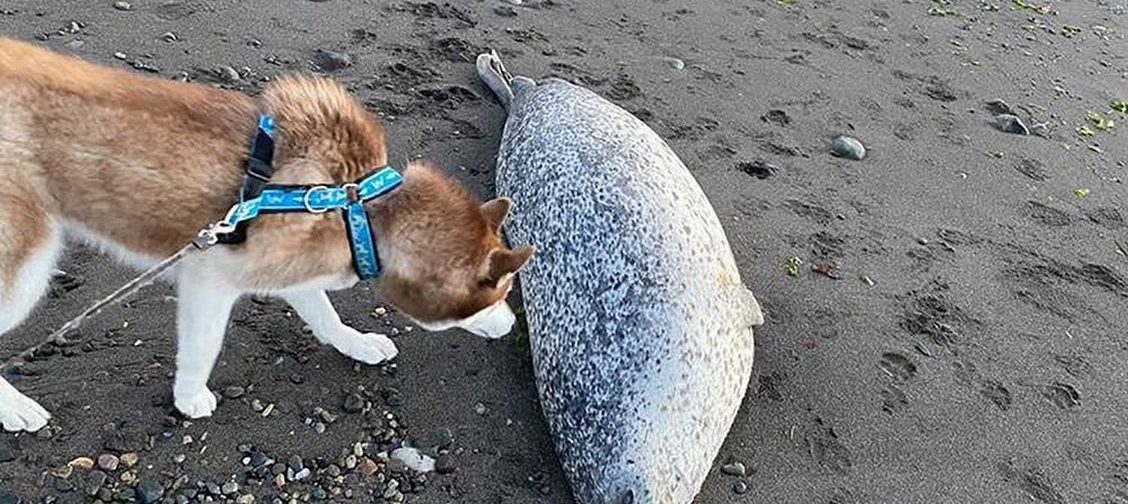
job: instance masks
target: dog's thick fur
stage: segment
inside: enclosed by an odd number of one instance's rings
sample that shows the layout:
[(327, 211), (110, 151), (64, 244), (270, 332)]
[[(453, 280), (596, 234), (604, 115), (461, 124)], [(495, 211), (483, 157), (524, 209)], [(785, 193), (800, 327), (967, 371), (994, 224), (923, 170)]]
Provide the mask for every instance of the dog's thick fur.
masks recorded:
[[(185, 246), (199, 230), (222, 217), (241, 188), (244, 163), (259, 113), (267, 112), (277, 120), (276, 184), (338, 184), (350, 182), (387, 163), (382, 127), (336, 82), (323, 78), (291, 76), (269, 83), (258, 103), (244, 95), (201, 85), (174, 82), (94, 65), (21, 42), (0, 38), (0, 335), (24, 320), (46, 289), (65, 234), (77, 236), (137, 265), (152, 264)], [(241, 295), (252, 292), (279, 295), (308, 323), (317, 339), (362, 362), (377, 363), (396, 356), (396, 346), (385, 335), (361, 333), (342, 324), (324, 291), (348, 287), (357, 281), (341, 215), (331, 212), (264, 215), (251, 222), (244, 245), (219, 245), (182, 262), (173, 276), (178, 287), (178, 356), (173, 389), (176, 408), (193, 418), (211, 415), (217, 402), (206, 384), (222, 343), (229, 310)], [(404, 184), (388, 195), (367, 204), (383, 269), (375, 284), (378, 295), (427, 329), (462, 327), (482, 336), (497, 337), (509, 332), (515, 317), (504, 301), (514, 275), (534, 252), (528, 247), (511, 250), (503, 245), (499, 231), (510, 202), (500, 198), (481, 204), (457, 184), (426, 165), (414, 162), (404, 170)], [(38, 430), (50, 419), (44, 409), (0, 378), (0, 421), (6, 430)]]

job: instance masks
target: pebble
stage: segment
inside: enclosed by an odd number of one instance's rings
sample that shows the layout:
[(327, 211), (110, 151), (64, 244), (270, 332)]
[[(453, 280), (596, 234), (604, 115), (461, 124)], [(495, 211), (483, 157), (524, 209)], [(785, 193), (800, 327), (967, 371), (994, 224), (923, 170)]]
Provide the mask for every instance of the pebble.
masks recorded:
[(283, 488), (286, 484), (286, 480), (285, 475), (281, 474), (275, 475), (274, 482), (275, 486), (279, 488), (279, 489)]
[(741, 481), (737, 481), (733, 486), (733, 490), (735, 494), (741, 495), (745, 494), (748, 490), (748, 486), (745, 482)]
[(358, 394), (352, 393), (347, 395), (344, 401), (343, 410), (348, 413), (356, 413), (361, 411), (364, 407), (366, 401)]
[(154, 480), (146, 479), (138, 483), (135, 489), (136, 493), (136, 498), (143, 504), (151, 504), (160, 501), (164, 494), (164, 488), (160, 483)]
[(391, 454), (391, 459), (397, 461), (402, 462), (406, 467), (418, 472), (430, 472), (435, 470), (435, 461), (431, 457), (421, 454), (417, 449), (410, 447), (403, 447), (395, 449)]
[(297, 455), (292, 455), (288, 460), (288, 464), (289, 468), (296, 472), (301, 470), (305, 467), (303, 461), (301, 457)]
[(359, 467), (360, 472), (366, 476), (370, 476), (378, 471), (378, 467), (376, 463), (369, 458), (365, 457), (360, 462), (358, 467)]
[(94, 470), (88, 475), (86, 480), (88, 484), (87, 491), (87, 495), (92, 496), (96, 496), (98, 492), (108, 479), (108, 475), (104, 472), (100, 470)]
[(1001, 114), (995, 117), (997, 127), (1003, 132), (1021, 135), (1029, 135), (1030, 131), (1020, 118), (1014, 115), (1008, 114)]
[(94, 468), (94, 461), (88, 457), (79, 457), (72, 460), (67, 465), (83, 471), (88, 471)]
[(128, 11), (132, 10), (132, 6), (129, 2), (123, 1), (118, 1), (113, 4), (114, 8), (120, 11)]
[(485, 414), (487, 410), (486, 406), (482, 403), (481, 404), (480, 402), (475, 404), (474, 409), (475, 412), (480, 415), (484, 415)]
[(357, 456), (350, 454), (345, 459), (344, 464), (347, 469), (351, 470), (357, 467)]
[(746, 476), (746, 468), (743, 463), (738, 461), (727, 464), (721, 467), (721, 472), (728, 475), (737, 476), (741, 477)]
[(1015, 115), (1015, 113), (1008, 103), (1001, 99), (995, 99), (985, 103), (987, 110), (996, 115), (1004, 114)]
[(239, 486), (237, 482), (233, 481), (228, 481), (221, 487), (221, 491), (223, 495), (232, 495), (238, 492)]
[(165, 32), (159, 37), (166, 42), (175, 42), (179, 40), (179, 36), (175, 33), (170, 31), (171, 32)]
[(20, 504), (23, 502), (19, 496), (9, 493), (0, 493), (0, 504)]
[(862, 160), (866, 154), (866, 150), (860, 141), (851, 137), (844, 136), (840, 136), (834, 139), (831, 150), (832, 154), (839, 157), (855, 160)]
[(293, 479), (296, 481), (301, 481), (307, 478), (312, 474), (309, 468), (305, 468), (297, 472), (296, 472)]
[(353, 58), (349, 53), (327, 50), (319, 50), (315, 62), (322, 70), (329, 72), (336, 71), (353, 65)]
[(116, 52), (112, 55), (117, 59), (122, 60), (124, 60), (128, 57), (126, 54), (122, 52)]
[(438, 430), (436, 434), (438, 447), (444, 449), (448, 448), (452, 446), (454, 442), (454, 436), (452, 431), (448, 428), (445, 427)]
[(676, 70), (682, 70), (686, 67), (684, 61), (678, 58), (669, 57), (665, 57), (661, 59), (666, 63), (672, 68)]
[(253, 399), (251, 402), (252, 411), (259, 412), (263, 411), (264, 407), (260, 400), (258, 399)]
[(314, 431), (318, 434), (323, 434), (326, 430), (326, 426), (323, 422), (317, 422), (313, 424), (313, 426)]
[(174, 463), (179, 464), (177, 465), (184, 463), (187, 457), (183, 454), (178, 454), (173, 457), (173, 459)]
[(314, 500), (318, 500), (318, 501), (327, 499), (328, 495), (324, 489), (320, 487), (316, 487), (311, 494), (311, 496)]
[(245, 388), (240, 386), (227, 386), (223, 391), (223, 395), (229, 399), (237, 399), (245, 394)]
[(229, 83), (237, 82), (242, 79), (238, 72), (233, 67), (226, 65), (225, 65), (214, 68), (214, 73), (219, 80)]
[(112, 454), (101, 454), (97, 459), (97, 466), (104, 471), (111, 472), (115, 471), (119, 465), (119, 458)]
[(440, 474), (448, 474), (453, 472), (457, 469), (453, 456), (447, 452), (439, 455), (435, 461), (434, 470)]

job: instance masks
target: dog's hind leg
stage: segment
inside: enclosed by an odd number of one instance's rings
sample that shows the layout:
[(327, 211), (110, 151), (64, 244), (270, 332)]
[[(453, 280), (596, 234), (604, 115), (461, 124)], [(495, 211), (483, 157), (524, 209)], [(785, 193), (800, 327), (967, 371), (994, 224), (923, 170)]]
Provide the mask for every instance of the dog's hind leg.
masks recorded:
[[(0, 335), (17, 326), (24, 320), (45, 292), (61, 247), (62, 239), (60, 226), (51, 218), (41, 200), (19, 185), (6, 184), (4, 178), (0, 176)], [(45, 426), (50, 416), (38, 403), (19, 392), (0, 376), (0, 422), (6, 431), (35, 431)]]

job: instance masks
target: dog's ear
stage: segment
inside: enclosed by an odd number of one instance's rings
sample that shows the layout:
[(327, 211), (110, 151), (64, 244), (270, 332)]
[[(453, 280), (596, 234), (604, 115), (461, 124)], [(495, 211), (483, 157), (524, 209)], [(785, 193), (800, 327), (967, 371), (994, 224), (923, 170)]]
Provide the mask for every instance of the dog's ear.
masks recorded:
[(499, 197), (482, 204), (480, 207), (480, 212), (486, 220), (492, 231), (497, 232), (506, 218), (511, 206), (511, 200), (506, 197)]
[(489, 255), (487, 259), (488, 263), (486, 282), (492, 286), (497, 286), (500, 281), (508, 275), (516, 273), (532, 256), (535, 252), (535, 248), (531, 246), (523, 246), (516, 249), (509, 249), (501, 248), (493, 250)]

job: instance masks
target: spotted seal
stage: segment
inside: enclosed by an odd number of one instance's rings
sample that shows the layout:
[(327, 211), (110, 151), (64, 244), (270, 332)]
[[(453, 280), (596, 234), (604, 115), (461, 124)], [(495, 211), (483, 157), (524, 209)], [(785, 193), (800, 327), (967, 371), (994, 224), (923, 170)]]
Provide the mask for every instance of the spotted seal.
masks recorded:
[(690, 503), (698, 492), (745, 396), (753, 362), (753, 327), (764, 323), (759, 302), (743, 284), (722, 226), (702, 190), (672, 149), (641, 120), (589, 90), (555, 78), (539, 82), (509, 75), (495, 52), (478, 56), (477, 73), (508, 111), (497, 162), (497, 191), (515, 202), (506, 235), (511, 242), (536, 244), (538, 255), (518, 276), (525, 305), (538, 394), (559, 455), (577, 500), (583, 504)]

